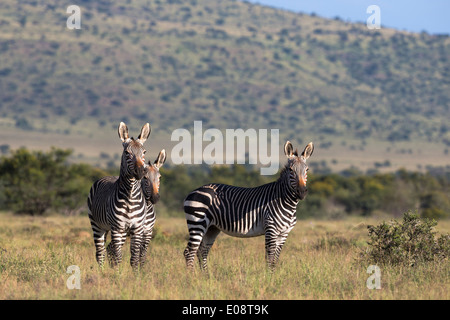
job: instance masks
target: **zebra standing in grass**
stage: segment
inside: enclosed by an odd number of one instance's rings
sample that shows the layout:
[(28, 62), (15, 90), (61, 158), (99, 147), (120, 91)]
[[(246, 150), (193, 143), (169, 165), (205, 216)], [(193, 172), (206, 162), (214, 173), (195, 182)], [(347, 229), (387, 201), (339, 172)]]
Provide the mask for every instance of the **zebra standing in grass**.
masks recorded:
[(159, 154), (157, 158), (153, 164), (149, 161), (144, 177), (141, 183), (144, 196), (146, 204), (146, 215), (144, 225), (144, 234), (140, 252), (140, 260), (141, 266), (145, 261), (149, 244), (152, 238), (155, 221), (156, 218), (154, 205), (159, 201), (160, 195), (159, 196), (160, 179), (161, 175), (159, 171), (160, 168), (164, 163), (166, 159), (166, 154), (164, 148)]
[(299, 157), (297, 149), (294, 153), (292, 145), (288, 140), (283, 148), (288, 160), (277, 181), (253, 188), (247, 188), (218, 184), (211, 184), (203, 186), (191, 192), (185, 200), (184, 207), (189, 233), (189, 241), (184, 251), (187, 267), (192, 269), (195, 256), (197, 254), (201, 268), (206, 271), (208, 253), (216, 238), (221, 231), (229, 235), (237, 237), (252, 237), (265, 235), (265, 241), (266, 261), (269, 268), (273, 270), (278, 260), (280, 253), (288, 235), (296, 223), (296, 207), (299, 200), (303, 200), (308, 192), (306, 186), (308, 166), (305, 161), (312, 155), (314, 148), (312, 142), (307, 145)]
[(105, 242), (107, 233), (111, 231), (111, 241), (107, 249), (109, 258), (112, 265), (120, 264), (122, 260), (122, 247), (128, 233), (131, 237), (131, 265), (134, 269), (139, 265), (141, 246), (144, 236), (144, 226), (146, 210), (146, 205), (141, 186), (141, 180), (144, 176), (146, 168), (144, 156), (145, 152), (143, 145), (150, 134), (151, 129), (148, 123), (143, 126), (138, 139), (129, 138), (127, 126), (121, 121), (118, 130), (119, 136), (124, 144), (119, 177), (105, 177), (96, 181), (91, 188), (88, 199), (89, 216), (93, 232), (94, 241), (96, 249), (96, 258), (99, 265), (103, 266), (106, 251)]

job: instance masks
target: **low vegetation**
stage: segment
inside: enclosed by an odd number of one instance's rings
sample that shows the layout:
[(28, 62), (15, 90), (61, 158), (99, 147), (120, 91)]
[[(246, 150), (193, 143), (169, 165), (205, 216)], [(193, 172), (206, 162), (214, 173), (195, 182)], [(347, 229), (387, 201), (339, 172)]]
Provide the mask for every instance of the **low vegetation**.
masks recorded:
[[(186, 272), (183, 252), (187, 239), (187, 228), (184, 219), (158, 217), (156, 238), (152, 241), (147, 265), (134, 274), (129, 264), (129, 239), (124, 246), (124, 263), (116, 270), (106, 265), (102, 271), (97, 265), (89, 220), (86, 216), (65, 217), (58, 215), (40, 217), (20, 216), (2, 212), (0, 216), (0, 299), (200, 299), (204, 300), (231, 299), (438, 299), (449, 300), (450, 266), (447, 260), (438, 260), (413, 266), (379, 265), (381, 270), (381, 289), (367, 289), (366, 282), (369, 276), (367, 269), (371, 263), (359, 260), (359, 254), (368, 247), (367, 224), (376, 224), (380, 222), (371, 218), (355, 217), (339, 221), (304, 220), (299, 222), (289, 236), (280, 258), (278, 269), (272, 275), (266, 270), (264, 258), (264, 237), (241, 239), (220, 235), (211, 251), (209, 275), (202, 274), (197, 266), (192, 274)], [(68, 289), (66, 283), (71, 274), (67, 273), (68, 266), (77, 265), (80, 270), (80, 289)], [(436, 228), (439, 233), (450, 232), (450, 222), (443, 219)]]
[[(246, 186), (262, 184), (275, 178), (260, 176), (259, 171), (240, 166), (214, 166), (210, 168), (195, 167), (191, 169), (181, 166), (162, 168), (161, 199), (157, 208), (158, 214), (155, 237), (152, 242), (148, 262), (138, 273), (133, 273), (129, 264), (129, 240), (124, 247), (124, 262), (117, 270), (107, 266), (102, 270), (97, 266), (91, 230), (85, 207), (87, 193), (92, 182), (101, 175), (112, 174), (87, 165), (70, 163), (69, 159), (70, 151), (55, 149), (47, 152), (20, 150), (0, 159), (0, 200), (1, 208), (0, 219), (0, 299), (449, 299), (450, 264), (448, 264), (450, 219), (442, 219), (438, 223), (408, 212), (401, 222), (379, 223), (380, 212), (394, 214), (403, 207), (419, 206), (421, 216), (428, 217), (430, 207), (441, 219), (449, 212), (444, 196), (448, 190), (448, 178), (403, 171), (391, 174), (353, 175), (346, 172), (339, 174), (317, 175), (311, 174), (308, 179), (310, 194), (298, 207), (299, 221), (289, 237), (282, 253), (279, 266), (274, 275), (266, 272), (264, 256), (264, 238), (238, 239), (221, 235), (211, 252), (209, 275), (203, 275), (197, 267), (193, 274), (187, 273), (182, 253), (187, 243), (188, 233), (181, 207), (182, 201), (189, 190), (206, 182), (213, 181)], [(367, 289), (368, 266), (377, 264), (381, 271), (381, 289)], [(81, 289), (68, 289), (66, 282), (69, 277), (67, 267), (76, 265), (81, 272)]]
[[(450, 217), (450, 175), (446, 174), (421, 173), (402, 170), (392, 173), (363, 174), (354, 170), (346, 170), (340, 173), (316, 174), (312, 168), (308, 176), (308, 197), (298, 205), (298, 215), (300, 219), (313, 218), (324, 218), (339, 219), (354, 215), (369, 217), (382, 215), (399, 216), (406, 210), (416, 209), (423, 218), (444, 219)], [(0, 158), (0, 210), (8, 210), (18, 213), (32, 215), (39, 215), (51, 213), (58, 213), (68, 215), (87, 213), (86, 203), (87, 195), (92, 184), (98, 178), (108, 175), (118, 175), (118, 169), (111, 171), (105, 171), (86, 164), (74, 163), (70, 161), (71, 150), (53, 149), (47, 152), (39, 151), (30, 151), (24, 148), (13, 151), (10, 155)], [(189, 192), (204, 184), (212, 182), (251, 187), (261, 185), (277, 179), (278, 175), (263, 177), (257, 169), (240, 165), (231, 166), (178, 166), (161, 168), (161, 201), (158, 205), (158, 214), (164, 216), (184, 217), (182, 207), (184, 199)]]
[(443, 234), (438, 237), (433, 229), (437, 226), (437, 221), (428, 219), (420, 219), (418, 215), (411, 212), (405, 213), (401, 222), (394, 220), (388, 223), (384, 222), (376, 226), (368, 226), (370, 240), (367, 249), (362, 256), (364, 260), (378, 265), (382, 264), (414, 266), (420, 264), (434, 262), (448, 261), (450, 254), (450, 234)]
[(71, 150), (53, 149), (47, 152), (37, 151), (32, 152), (24, 148), (15, 151), (8, 157), (1, 157), (0, 162), (0, 208), (11, 210), (20, 214), (41, 215), (49, 211), (56, 211), (67, 215), (78, 214), (85, 211), (85, 205), (88, 193), (93, 181), (108, 174), (106, 172), (91, 166), (83, 164), (68, 163), (68, 158), (71, 154)]

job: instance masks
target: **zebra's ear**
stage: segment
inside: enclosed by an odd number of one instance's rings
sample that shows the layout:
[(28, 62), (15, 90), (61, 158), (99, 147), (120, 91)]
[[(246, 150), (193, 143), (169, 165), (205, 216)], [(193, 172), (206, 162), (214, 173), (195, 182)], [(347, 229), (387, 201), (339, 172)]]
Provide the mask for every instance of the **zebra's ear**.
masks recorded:
[(289, 141), (287, 141), (284, 146), (284, 151), (286, 156), (289, 158), (293, 156), (293, 147), (291, 142)]
[(161, 150), (157, 158), (154, 163), (154, 165), (158, 168), (159, 168), (165, 163), (166, 157), (166, 153), (164, 148), (163, 150)]
[(138, 137), (138, 139), (142, 144), (146, 141), (149, 136), (151, 132), (151, 128), (149, 124), (150, 123), (146, 123), (142, 128), (140, 133)]
[(120, 122), (118, 129), (118, 133), (121, 140), (124, 142), (129, 139), (128, 130), (128, 129), (125, 123), (124, 122)]
[(305, 148), (303, 152), (302, 151), (302, 156), (303, 156), (305, 160), (309, 158), (312, 154), (314, 150), (314, 146), (312, 142), (310, 142)]

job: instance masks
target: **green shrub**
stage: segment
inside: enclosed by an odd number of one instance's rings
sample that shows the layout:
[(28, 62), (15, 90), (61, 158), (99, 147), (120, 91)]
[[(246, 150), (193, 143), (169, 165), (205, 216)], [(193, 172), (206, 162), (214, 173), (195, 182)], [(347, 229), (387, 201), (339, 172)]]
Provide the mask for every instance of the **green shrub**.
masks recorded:
[(419, 263), (448, 259), (450, 252), (450, 234), (442, 235), (436, 238), (436, 232), (432, 230), (437, 224), (436, 220), (420, 219), (417, 214), (408, 211), (404, 214), (402, 222), (392, 220), (388, 223), (384, 222), (377, 226), (368, 226), (369, 238), (368, 247), (366, 251), (362, 253), (362, 259), (377, 264), (408, 265), (412, 266)]
[(437, 190), (433, 190), (421, 196), (420, 199), (421, 216), (425, 218), (435, 219), (439, 219), (448, 218), (450, 215), (450, 201), (447, 193)]
[(99, 178), (106, 175), (105, 171), (83, 164), (69, 164), (68, 159), (73, 151), (54, 148), (47, 152), (37, 151), (32, 151), (22, 148), (12, 152), (10, 156), (0, 158), (0, 201), (1, 209), (11, 210), (16, 213), (32, 215), (41, 215), (48, 211), (56, 211), (67, 214), (76, 214), (83, 210), (86, 205), (87, 196), (92, 183)]

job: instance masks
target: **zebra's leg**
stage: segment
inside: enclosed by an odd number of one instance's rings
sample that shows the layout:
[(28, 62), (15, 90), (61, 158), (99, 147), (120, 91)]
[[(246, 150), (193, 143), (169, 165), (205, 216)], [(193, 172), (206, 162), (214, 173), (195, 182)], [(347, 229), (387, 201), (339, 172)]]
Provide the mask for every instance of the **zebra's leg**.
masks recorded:
[(266, 262), (268, 267), (270, 271), (274, 270), (278, 262), (281, 251), (285, 242), (287, 238), (288, 233), (275, 234), (267, 233), (265, 238), (266, 242), (265, 244), (266, 250)]
[(273, 260), (273, 269), (278, 263), (279, 257), (283, 247), (288, 235), (288, 233), (283, 233), (278, 236), (275, 250)]
[(140, 252), (140, 267), (144, 266), (144, 265), (146, 262), (146, 260), (148, 248), (152, 238), (152, 231), (148, 232), (144, 232), (143, 240), (142, 240)]
[(202, 241), (203, 237), (205, 233), (204, 229), (199, 226), (197, 226), (193, 227), (189, 226), (189, 238), (187, 246), (184, 251), (184, 256), (186, 260), (186, 264), (187, 268), (193, 270), (194, 266), (194, 262), (195, 256)]
[(209, 251), (218, 235), (219, 235), (220, 231), (217, 227), (213, 226), (210, 226), (204, 236), (197, 252), (197, 256), (199, 261), (200, 268), (204, 271), (207, 271), (207, 258)]
[(100, 235), (94, 235), (94, 241), (96, 249), (96, 259), (100, 267), (103, 267), (104, 263), (105, 255), (106, 251), (105, 247), (105, 243), (106, 233), (104, 233)]
[(108, 245), (106, 249), (108, 261), (109, 261), (110, 266), (114, 266), (115, 264), (115, 260), (113, 246), (112, 240)]
[(144, 233), (140, 251), (140, 266), (143, 267), (146, 262), (147, 253), (150, 242), (153, 237), (153, 231), (155, 220), (155, 216), (154, 211), (148, 211), (151, 207), (147, 207), (146, 217), (144, 225)]
[(273, 260), (274, 262), (274, 254), (276, 246), (276, 238), (277, 237), (272, 234), (266, 232), (265, 237), (265, 257), (266, 263), (268, 268), (272, 271), (274, 267)]
[(122, 247), (125, 242), (127, 233), (122, 231), (115, 230), (111, 230), (111, 242), (108, 246), (108, 252), (110, 252), (112, 265), (114, 267), (118, 265), (122, 262)]
[(98, 227), (96, 223), (92, 220), (91, 221), (91, 226), (93, 231), (94, 245), (95, 243), (96, 253), (96, 259), (100, 267), (103, 267), (106, 250), (105, 247), (105, 243), (107, 232)]
[(138, 269), (141, 255), (141, 248), (144, 236), (144, 232), (141, 228), (140, 230), (136, 230), (132, 231), (131, 236), (130, 249), (131, 253), (130, 264), (133, 270), (137, 270)]

